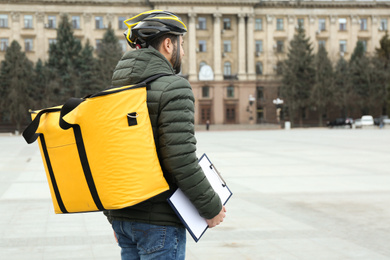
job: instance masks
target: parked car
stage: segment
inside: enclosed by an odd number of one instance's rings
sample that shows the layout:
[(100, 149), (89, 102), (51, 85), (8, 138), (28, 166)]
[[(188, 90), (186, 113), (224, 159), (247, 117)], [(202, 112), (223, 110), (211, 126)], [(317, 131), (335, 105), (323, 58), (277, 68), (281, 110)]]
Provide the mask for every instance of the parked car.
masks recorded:
[(363, 115), (361, 119), (356, 119), (354, 124), (356, 128), (361, 128), (365, 127), (374, 126), (374, 120), (372, 116), (370, 115)]
[(346, 118), (336, 118), (336, 119), (332, 121), (328, 121), (327, 124), (328, 127), (343, 126), (349, 126), (351, 129), (354, 120), (352, 118), (348, 118), (348, 117)]
[(362, 125), (365, 126), (370, 126), (374, 125), (374, 120), (372, 116), (370, 115), (363, 115), (361, 119), (362, 121)]

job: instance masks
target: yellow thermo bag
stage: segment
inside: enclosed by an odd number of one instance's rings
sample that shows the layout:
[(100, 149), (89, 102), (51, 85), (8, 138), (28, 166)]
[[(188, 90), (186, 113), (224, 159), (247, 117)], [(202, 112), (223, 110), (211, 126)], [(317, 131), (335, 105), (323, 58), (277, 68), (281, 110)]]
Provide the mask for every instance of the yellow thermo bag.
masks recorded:
[(32, 112), (33, 122), (24, 130), (23, 135), (28, 143), (32, 143), (39, 137), (39, 144), (50, 188), (55, 213), (83, 212), (119, 209), (131, 206), (148, 199), (169, 189), (159, 163), (146, 101), (146, 87), (148, 82), (143, 82), (137, 85), (115, 88), (100, 92), (87, 98), (81, 99), (72, 98), (62, 106), (55, 107)]

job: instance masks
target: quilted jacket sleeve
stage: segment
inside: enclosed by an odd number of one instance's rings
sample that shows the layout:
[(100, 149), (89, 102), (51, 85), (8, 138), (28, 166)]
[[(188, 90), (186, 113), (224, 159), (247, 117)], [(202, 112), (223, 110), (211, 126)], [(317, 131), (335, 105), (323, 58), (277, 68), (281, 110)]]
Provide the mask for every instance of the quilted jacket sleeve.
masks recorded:
[(198, 163), (198, 159), (196, 156), (196, 140), (194, 134), (194, 96), (190, 84), (184, 79), (178, 78), (167, 87), (161, 95), (160, 106), (160, 113), (158, 121), (159, 149), (160, 159), (164, 167), (172, 176), (178, 186), (186, 195), (195, 206), (202, 217), (210, 219), (217, 215), (222, 208), (221, 201), (217, 193), (215, 193)]

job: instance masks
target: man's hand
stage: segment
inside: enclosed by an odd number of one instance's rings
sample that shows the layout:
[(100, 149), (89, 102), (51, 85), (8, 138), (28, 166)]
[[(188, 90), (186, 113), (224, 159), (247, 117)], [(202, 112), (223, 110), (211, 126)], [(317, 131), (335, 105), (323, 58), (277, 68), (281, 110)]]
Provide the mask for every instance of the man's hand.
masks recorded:
[(209, 228), (212, 228), (220, 224), (223, 220), (225, 218), (226, 214), (225, 215), (226, 210), (225, 206), (223, 206), (219, 214), (214, 217), (215, 218), (210, 219), (206, 219), (207, 225), (208, 223)]

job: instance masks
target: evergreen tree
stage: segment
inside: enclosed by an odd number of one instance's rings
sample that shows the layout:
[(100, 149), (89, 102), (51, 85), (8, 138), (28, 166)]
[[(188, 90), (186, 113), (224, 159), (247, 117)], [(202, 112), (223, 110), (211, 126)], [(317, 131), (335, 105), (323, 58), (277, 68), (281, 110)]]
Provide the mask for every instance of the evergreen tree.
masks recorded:
[(349, 63), (350, 73), (350, 77), (354, 93), (356, 94), (356, 103), (360, 109), (362, 114), (370, 114), (370, 109), (371, 105), (369, 103), (369, 96), (371, 92), (370, 87), (370, 71), (369, 69), (370, 63), (369, 59), (365, 55), (364, 47), (362, 42), (358, 41), (353, 53), (352, 52), (351, 58)]
[(302, 115), (304, 110), (309, 106), (310, 101), (311, 90), (315, 81), (314, 56), (312, 53), (312, 47), (308, 37), (306, 38), (304, 30), (300, 25), (297, 35), (295, 34), (293, 39), (290, 43), (290, 47), (288, 53), (288, 58), (283, 62), (282, 75), (282, 80), (281, 93), (286, 102), (288, 109), (292, 125), (298, 112), (300, 125), (302, 125)]
[(380, 42), (380, 48), (376, 48), (376, 53), (378, 58), (383, 59), (384, 65), (385, 63), (386, 68), (389, 67), (390, 63), (390, 40), (387, 30), (386, 33), (381, 39)]
[(322, 119), (328, 105), (330, 105), (333, 99), (333, 85), (334, 81), (332, 64), (328, 57), (328, 54), (326, 50), (322, 45), (320, 47), (314, 61), (315, 67), (315, 82), (312, 89), (311, 98), (313, 103), (316, 107), (318, 112), (319, 120), (319, 126), (323, 125)]
[(386, 115), (386, 104), (388, 92), (387, 93), (387, 88), (389, 84), (389, 73), (390, 71), (385, 69), (381, 60), (375, 57), (369, 58), (369, 64), (368, 68), (369, 74), (369, 96), (368, 100), (369, 108), (372, 115), (374, 112), (379, 111), (380, 115)]
[(79, 82), (81, 96), (86, 96), (86, 95), (95, 93), (102, 90), (101, 84), (99, 84), (98, 79), (98, 73), (97, 60), (93, 56), (94, 48), (90, 44), (88, 39), (87, 42), (83, 49), (81, 53), (80, 76), (80, 84)]
[(35, 65), (34, 76), (34, 101), (35, 99), (34, 105), (39, 108), (48, 107), (61, 104), (62, 99), (57, 96), (58, 92), (55, 93), (54, 86), (60, 85), (56, 81), (50, 78), (58, 79), (54, 76), (51, 76), (52, 73), (48, 66), (47, 66), (39, 59)]
[(112, 75), (115, 68), (123, 53), (117, 37), (116, 37), (113, 29), (112, 29), (110, 24), (107, 30), (104, 35), (101, 43), (97, 50), (98, 59), (99, 61), (99, 65), (100, 85), (102, 89), (109, 87), (111, 84)]
[(385, 98), (382, 110), (382, 115), (387, 115), (390, 111), (390, 40), (387, 30), (386, 33), (381, 39), (380, 42), (380, 48), (376, 48), (376, 55), (377, 61), (376, 65), (377, 69), (382, 71), (383, 76), (384, 76), (382, 84), (383, 93)]
[(31, 83), (33, 79), (33, 63), (26, 57), (25, 53), (21, 51), (21, 47), (18, 42), (13, 41), (10, 46), (6, 51), (5, 58), (1, 63), (0, 77), (1, 101), (1, 110), (4, 116), (10, 119), (11, 122), (15, 124), (16, 130), (21, 131), (21, 127), (28, 122), (28, 111), (31, 107), (32, 101), (30, 97), (31, 91)]
[(350, 75), (348, 63), (345, 59), (341, 56), (337, 63), (335, 67), (334, 74), (334, 89), (333, 87), (334, 104), (341, 109), (341, 117), (349, 117), (352, 113), (352, 109), (354, 106), (354, 94), (352, 90), (352, 85), (350, 81)]
[(60, 99), (62, 103), (68, 98), (72, 96), (80, 97), (80, 92), (78, 84), (79, 79), (80, 61), (81, 44), (79, 40), (74, 37), (72, 27), (67, 15), (62, 15), (57, 32), (56, 44), (50, 44), (48, 66), (50, 67), (51, 81), (58, 81), (59, 88), (55, 87), (56, 93), (62, 97)]

